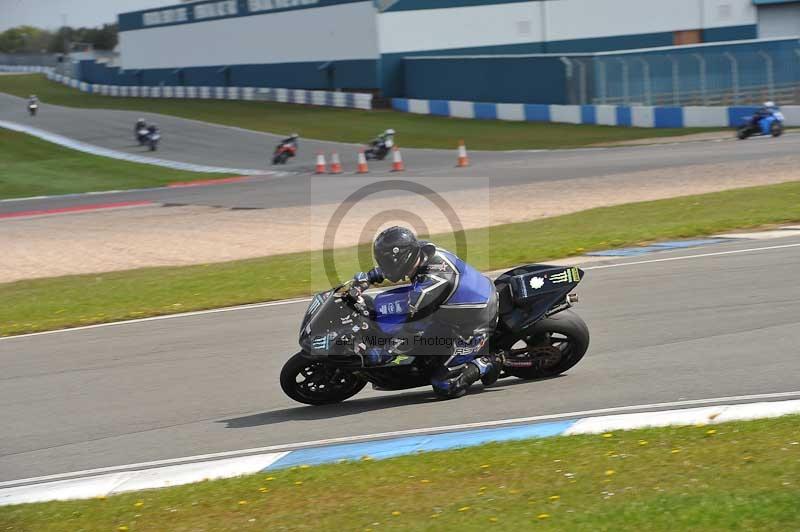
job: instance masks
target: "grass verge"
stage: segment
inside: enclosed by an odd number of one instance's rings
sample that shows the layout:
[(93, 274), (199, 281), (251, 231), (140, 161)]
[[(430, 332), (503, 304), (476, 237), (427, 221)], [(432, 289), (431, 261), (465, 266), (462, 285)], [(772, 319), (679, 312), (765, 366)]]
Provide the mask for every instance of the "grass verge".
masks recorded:
[[(0, 336), (127, 319), (301, 296), (328, 287), (322, 276), (311, 276), (312, 264), (320, 264), (322, 259), (320, 251), (204, 265), (153, 268), (97, 274), (31, 280), (0, 284)], [(483, 270), (498, 269), (524, 263), (577, 255), (587, 251), (610, 248), (661, 239), (686, 238), (729, 230), (800, 221), (800, 181), (782, 184), (594, 209), (564, 216), (469, 231), (468, 242), (487, 243), (470, 250), (466, 260)], [(346, 276), (361, 269), (352, 248), (337, 251), (335, 262), (340, 276)], [(450, 236), (434, 239), (450, 246)], [(369, 249), (361, 248), (361, 256), (369, 256)]]
[(602, 435), (564, 437), (497, 444), (376, 461), (363, 461), (312, 467), (297, 467), (272, 473), (120, 495), (104, 499), (0, 507), (0, 526), (5, 530), (33, 530), (45, 532), (100, 531), (281, 530), (459, 530), (632, 530), (664, 531), (681, 530), (794, 530), (800, 520), (800, 443), (797, 429), (800, 416), (721, 424), (714, 426), (648, 429)]
[(221, 177), (225, 174), (204, 174), (118, 160), (84, 153), (54, 144), (23, 133), (0, 129), (0, 198), (8, 198), (63, 194), (96, 191), (161, 186), (174, 182)]
[(72, 107), (131, 110), (169, 115), (255, 130), (285, 134), (297, 130), (303, 137), (344, 142), (363, 143), (390, 126), (398, 131), (398, 143), (405, 147), (454, 149), (459, 139), (463, 139), (471, 149), (488, 150), (574, 148), (593, 144), (684, 135), (715, 129), (691, 128), (665, 129), (494, 121), (484, 121), (417, 115), (386, 110), (369, 111), (262, 102), (200, 100), (124, 98), (87, 94), (46, 79), (43, 75), (0, 76), (0, 91), (22, 97), (35, 93), (46, 103)]

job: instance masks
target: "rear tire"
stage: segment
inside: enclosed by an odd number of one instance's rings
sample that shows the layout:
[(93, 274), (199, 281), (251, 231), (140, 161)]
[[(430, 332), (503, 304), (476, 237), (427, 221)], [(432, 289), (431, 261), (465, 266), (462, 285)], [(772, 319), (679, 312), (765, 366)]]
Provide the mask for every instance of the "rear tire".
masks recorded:
[(360, 392), (367, 384), (366, 380), (346, 370), (327, 365), (322, 362), (309, 359), (301, 353), (296, 353), (284, 365), (280, 374), (280, 385), (285, 394), (292, 399), (300, 403), (317, 406), (336, 403), (346, 400)]
[[(570, 310), (566, 310), (542, 320), (535, 325), (529, 335), (519, 339), (511, 350), (507, 358), (512, 362), (515, 358), (528, 359), (533, 358), (535, 364), (530, 367), (506, 367), (504, 372), (522, 379), (535, 379), (553, 377), (565, 372), (575, 366), (584, 356), (589, 346), (590, 336), (588, 328), (582, 318)], [(518, 347), (521, 342), (524, 347)]]
[(776, 137), (776, 138), (782, 135), (783, 131), (783, 127), (780, 123), (776, 121), (771, 125), (770, 130), (772, 137)]

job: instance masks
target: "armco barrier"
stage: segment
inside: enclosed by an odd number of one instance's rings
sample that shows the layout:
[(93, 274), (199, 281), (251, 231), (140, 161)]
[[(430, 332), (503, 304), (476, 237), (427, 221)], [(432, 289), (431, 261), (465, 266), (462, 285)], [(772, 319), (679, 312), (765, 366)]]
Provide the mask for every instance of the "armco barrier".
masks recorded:
[[(747, 106), (721, 107), (668, 107), (600, 105), (553, 105), (473, 102), (395, 98), (391, 101), (394, 109), (401, 112), (473, 119), (494, 119), (510, 121), (549, 122), (596, 125), (605, 125), (631, 127), (681, 128), (688, 127), (735, 127), (739, 125), (743, 117), (751, 114), (758, 108)], [(800, 126), (800, 106), (785, 106), (780, 108), (785, 116), (787, 126)]]
[(368, 93), (354, 93), (319, 91), (295, 89), (242, 87), (200, 87), (178, 86), (136, 86), (91, 84), (67, 77), (57, 73), (52, 68), (36, 66), (16, 66), (0, 65), (0, 71), (17, 72), (45, 73), (49, 79), (77, 89), (83, 92), (113, 96), (161, 98), (188, 98), (267, 101), (371, 110), (373, 95)]

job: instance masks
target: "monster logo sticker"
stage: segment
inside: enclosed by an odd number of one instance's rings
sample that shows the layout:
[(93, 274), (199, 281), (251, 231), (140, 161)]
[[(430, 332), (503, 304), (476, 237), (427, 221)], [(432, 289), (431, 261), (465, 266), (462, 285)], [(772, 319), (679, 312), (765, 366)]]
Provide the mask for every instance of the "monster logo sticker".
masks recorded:
[(565, 283), (567, 282), (571, 283), (575, 283), (580, 281), (580, 273), (577, 267), (573, 267), (556, 274), (549, 276), (550, 281), (555, 284)]
[(317, 350), (327, 350), (330, 345), (330, 337), (327, 335), (323, 336), (318, 336), (313, 339), (312, 343), (312, 347)]
[(544, 284), (544, 279), (540, 277), (532, 277), (529, 282), (530, 287), (535, 290), (537, 290), (541, 288)]

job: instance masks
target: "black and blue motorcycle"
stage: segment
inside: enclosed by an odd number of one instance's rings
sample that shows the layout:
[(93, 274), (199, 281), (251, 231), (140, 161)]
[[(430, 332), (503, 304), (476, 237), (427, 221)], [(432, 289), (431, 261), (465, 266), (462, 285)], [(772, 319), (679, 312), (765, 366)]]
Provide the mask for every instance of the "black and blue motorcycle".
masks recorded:
[[(280, 384), (285, 394), (298, 402), (311, 405), (324, 405), (343, 401), (357, 394), (369, 383), (377, 390), (405, 390), (429, 385), (431, 375), (437, 365), (423, 341), (420, 346), (398, 346), (397, 353), (391, 360), (380, 366), (365, 367), (363, 355), (367, 347), (382, 343), (388, 347), (397, 341), (395, 334), (409, 320), (408, 295), (410, 287), (404, 286), (384, 291), (373, 297), (362, 293), (349, 282), (314, 296), (302, 321), (299, 340), (301, 350), (286, 362), (280, 374)], [(502, 359), (503, 368), (500, 378), (542, 379), (559, 375), (576, 365), (588, 350), (590, 337), (588, 327), (582, 319), (570, 309), (578, 299), (573, 291), (585, 273), (577, 267), (564, 268), (545, 265), (528, 265), (507, 271), (493, 282), (498, 292), (499, 316), (496, 328), (490, 339), (490, 348)]]

